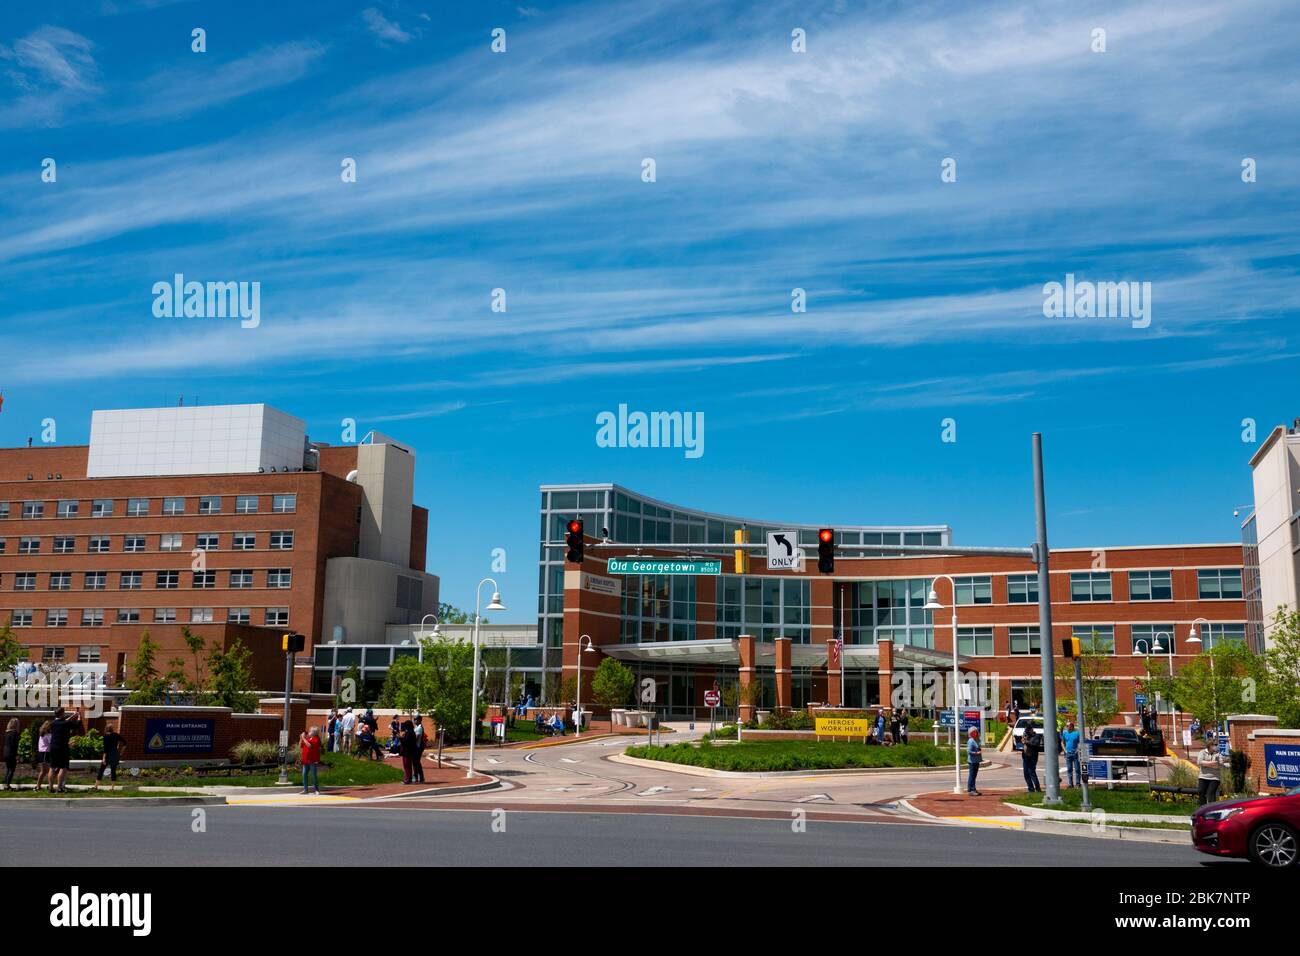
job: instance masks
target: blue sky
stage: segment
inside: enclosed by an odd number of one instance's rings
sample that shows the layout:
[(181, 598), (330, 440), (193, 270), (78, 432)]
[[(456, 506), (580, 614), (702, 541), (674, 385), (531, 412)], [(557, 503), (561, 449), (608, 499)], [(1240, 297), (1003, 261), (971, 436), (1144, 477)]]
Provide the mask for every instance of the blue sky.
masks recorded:
[[(1032, 535), (1030, 432), (1045, 432), (1051, 544), (1061, 547), (1238, 540), (1233, 508), (1251, 499), (1243, 418), (1266, 430), (1297, 415), (1300, 79), (1295, 7), (1287, 3), (866, 3), (281, 3), (72, 0), (61, 4), (5, 4), (0, 25), (0, 445), (19, 445), (54, 416), (62, 444), (86, 441), (91, 408), (265, 401), (305, 419), (314, 439), (337, 442), (344, 417), (409, 442), (419, 450), (417, 499), (433, 512), (428, 562), (452, 603), (468, 604), (496, 546), (508, 548), (504, 620), (528, 621), (535, 610), (537, 485), (550, 481), (615, 481), (665, 500), (762, 519), (838, 523), (951, 523), (958, 544), (1025, 545)], [(154, 318), (150, 287), (178, 272), (199, 280), (260, 281), (262, 325), (250, 330), (229, 319)], [(1152, 282), (1152, 322), (1043, 317), (1043, 285), (1069, 273), (1085, 280)], [(618, 407), (705, 413), (705, 451), (597, 448), (595, 415)], [(807, 289), (808, 312), (790, 312), (792, 288)], [(207, 53), (190, 52), (192, 28), (207, 30)], [(356, 158), (358, 182), (340, 181), (342, 158)], [(1258, 182), (1242, 183), (1242, 158), (1257, 160)], [(807, 31), (807, 53), (791, 52), (791, 29)], [(57, 160), (58, 182), (41, 182), (43, 158)], [(506, 289), (507, 312), (490, 310), (491, 289)], [(506, 29), (506, 53), (488, 49), (495, 27)], [(945, 157), (957, 160), (957, 181), (940, 182)], [(940, 441), (945, 418), (956, 419), (957, 442)], [(1093, 29), (1106, 29), (1106, 52), (1091, 51)], [(644, 158), (656, 160), (656, 182), (641, 181)]]

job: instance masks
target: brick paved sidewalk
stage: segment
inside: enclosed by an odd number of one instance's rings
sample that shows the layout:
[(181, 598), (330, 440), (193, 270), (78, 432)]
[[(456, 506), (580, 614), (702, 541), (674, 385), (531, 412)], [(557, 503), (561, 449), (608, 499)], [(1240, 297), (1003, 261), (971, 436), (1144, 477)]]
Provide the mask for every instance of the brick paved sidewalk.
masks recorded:
[(939, 791), (908, 798), (909, 804), (920, 811), (938, 817), (1002, 817), (1020, 815), (1018, 810), (1001, 802), (1005, 797), (1021, 791), (1005, 790), (983, 790), (981, 796), (972, 796), (964, 793), (955, 795), (949, 791)]

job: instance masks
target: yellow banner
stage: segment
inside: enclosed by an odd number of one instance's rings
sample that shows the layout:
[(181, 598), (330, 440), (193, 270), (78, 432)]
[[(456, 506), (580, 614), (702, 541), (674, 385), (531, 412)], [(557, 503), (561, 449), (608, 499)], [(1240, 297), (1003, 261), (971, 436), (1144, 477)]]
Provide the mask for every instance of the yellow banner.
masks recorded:
[(846, 736), (866, 736), (870, 734), (871, 722), (868, 718), (844, 717), (823, 717), (817, 716), (815, 720), (815, 733), (819, 735)]

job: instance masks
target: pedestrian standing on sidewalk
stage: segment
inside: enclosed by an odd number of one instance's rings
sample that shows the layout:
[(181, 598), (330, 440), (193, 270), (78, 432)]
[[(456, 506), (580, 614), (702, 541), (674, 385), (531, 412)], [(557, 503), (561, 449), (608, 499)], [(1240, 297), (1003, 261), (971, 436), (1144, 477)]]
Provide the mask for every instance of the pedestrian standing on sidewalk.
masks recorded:
[(71, 737), (85, 732), (80, 708), (70, 714), (66, 714), (63, 708), (58, 707), (50, 724), (50, 738), (48, 748), (48, 756), (50, 768), (50, 783), (52, 791), (56, 783), (58, 792), (66, 792), (66, 775), (70, 766), (71, 754)]
[(1061, 739), (1066, 762), (1068, 782), (1068, 787), (1072, 788), (1076, 786), (1076, 776), (1081, 786), (1080, 757), (1079, 750), (1081, 738), (1080, 732), (1076, 730), (1074, 721), (1068, 721), (1065, 730), (1062, 734)]
[(1205, 745), (1195, 758), (1198, 769), (1198, 797), (1200, 806), (1216, 802), (1221, 784), (1221, 767), (1227, 762), (1227, 758), (1219, 752), (1214, 734), (1206, 734)]
[[(37, 771), (35, 790), (40, 791), (43, 781), (50, 772), (49, 756), (50, 734), (51, 721), (46, 720), (42, 723), (34, 735), (35, 739), (33, 749), (34, 765)], [(52, 774), (50, 788), (53, 792)]]
[(3, 760), (5, 768), (4, 783), (4, 790), (13, 790), (12, 783), (16, 768), (19, 744), (19, 722), (17, 718), (11, 718), (8, 722), (5, 730), (3, 744)]
[(424, 783), (423, 764), (423, 753), (427, 746), (427, 738), (421, 715), (416, 714), (414, 720), (414, 731), (417, 743), (417, 749), (414, 767), (414, 781)]
[(109, 773), (111, 782), (116, 783), (118, 765), (125, 748), (124, 738), (116, 730), (114, 724), (107, 724), (103, 740), (104, 752), (101, 761), (101, 765), (96, 775), (94, 789), (98, 790), (102, 779), (106, 771)]
[(419, 758), (418, 741), (415, 734), (413, 722), (409, 718), (401, 722), (399, 734), (403, 771), (403, 784), (409, 784), (413, 782), (415, 769), (415, 765)]
[(967, 743), (968, 771), (967, 794), (978, 796), (982, 795), (976, 788), (977, 775), (982, 762), (982, 746), (979, 739), (979, 734), (977, 728), (970, 728)]
[(303, 795), (312, 792), (308, 786), (309, 776), (315, 794), (321, 794), (319, 783), (319, 766), (321, 762), (322, 740), (317, 726), (313, 726), (300, 735), (300, 745), (302, 769)]
[(1043, 745), (1043, 740), (1032, 724), (1025, 729), (1021, 754), (1023, 773), (1028, 792), (1041, 792), (1042, 788), (1036, 773), (1038, 757)]

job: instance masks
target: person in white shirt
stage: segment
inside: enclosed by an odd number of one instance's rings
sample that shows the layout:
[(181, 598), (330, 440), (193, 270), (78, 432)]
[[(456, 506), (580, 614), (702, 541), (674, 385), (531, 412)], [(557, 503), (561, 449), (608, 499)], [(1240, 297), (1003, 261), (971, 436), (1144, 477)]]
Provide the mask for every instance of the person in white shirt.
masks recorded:
[(1211, 734), (1205, 737), (1205, 746), (1197, 755), (1199, 804), (1203, 806), (1217, 801), (1218, 793), (1221, 783), (1221, 768), (1227, 764), (1227, 758), (1219, 752), (1217, 741)]
[(353, 753), (357, 722), (357, 717), (349, 706), (346, 710), (341, 720), (343, 733), (342, 749), (344, 753)]

